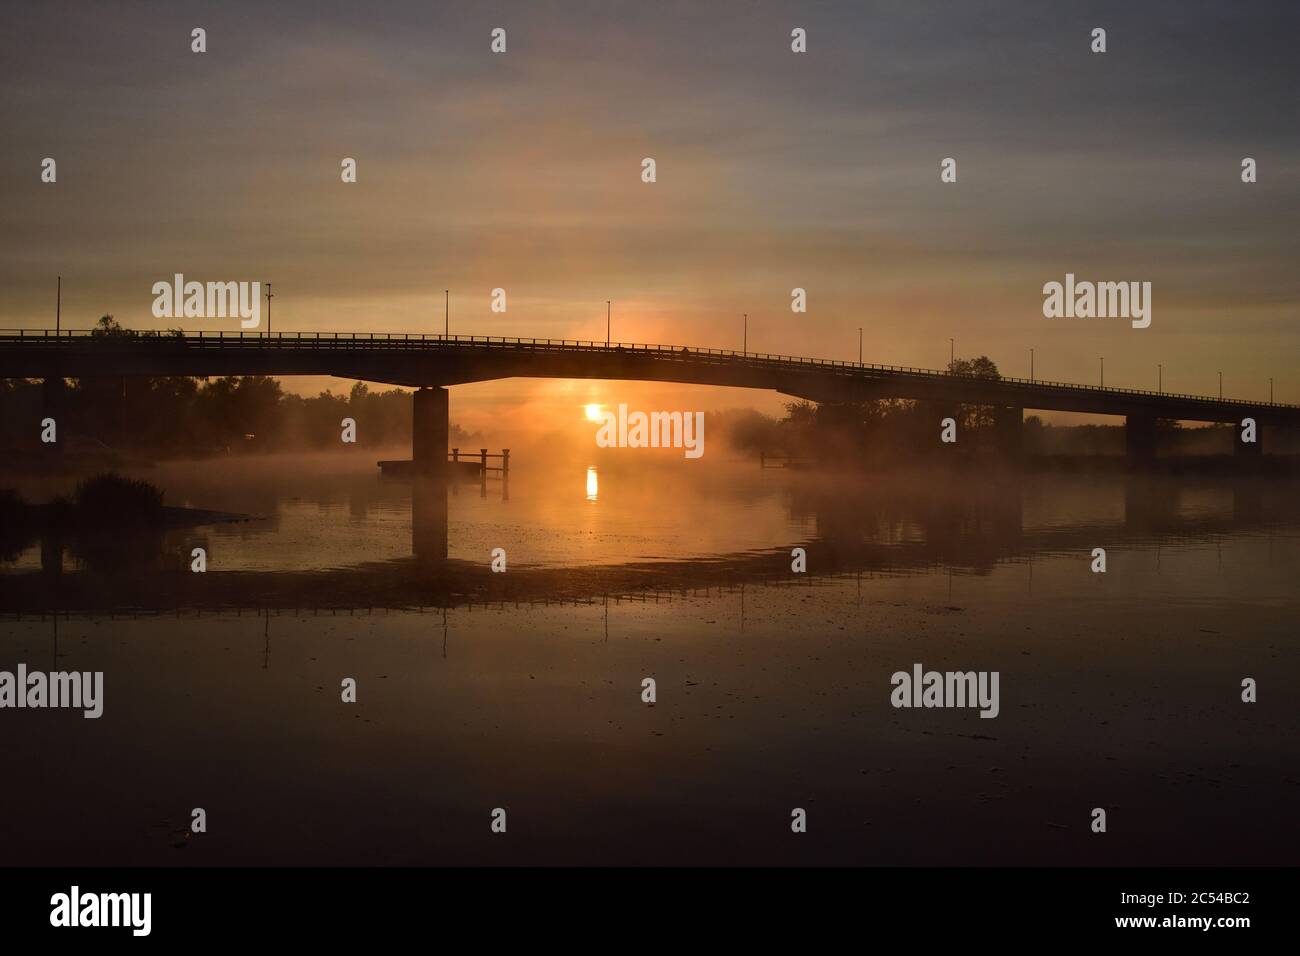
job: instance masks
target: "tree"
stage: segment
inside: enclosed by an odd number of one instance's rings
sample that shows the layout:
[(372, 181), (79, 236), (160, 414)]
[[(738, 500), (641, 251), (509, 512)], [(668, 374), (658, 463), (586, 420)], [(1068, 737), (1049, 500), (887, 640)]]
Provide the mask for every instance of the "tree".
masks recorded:
[[(948, 369), (949, 374), (985, 380), (1001, 380), (1001, 375), (995, 363), (985, 355), (972, 359), (957, 359), (951, 362)], [(995, 419), (993, 406), (981, 405), (962, 405), (959, 410), (961, 429), (970, 431), (993, 426)]]
[(966, 376), (983, 379), (1000, 380), (1001, 376), (996, 364), (986, 356), (980, 356), (973, 359), (957, 359), (951, 362), (948, 369), (949, 374)]

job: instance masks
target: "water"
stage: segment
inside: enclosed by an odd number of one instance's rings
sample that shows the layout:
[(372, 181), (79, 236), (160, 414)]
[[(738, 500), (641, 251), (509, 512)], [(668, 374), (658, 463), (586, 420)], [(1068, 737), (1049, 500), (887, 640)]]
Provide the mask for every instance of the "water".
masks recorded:
[[(893, 475), (848, 480), (725, 462), (613, 457), (530, 465), (520, 456), (509, 486), (461, 484), (446, 499), (447, 561), (415, 556), (411, 483), (378, 478), (372, 459), (330, 457), (165, 464), (139, 472), (167, 490), (167, 503), (253, 515), (250, 520), (167, 531), (142, 556), (64, 553), (61, 567), (33, 541), (0, 571), (0, 668), (104, 670), (105, 716), (94, 722), (68, 711), (0, 711), (4, 759), (15, 786), (0, 801), (0, 854), (14, 864), (867, 863), (1289, 864), (1300, 847), (1289, 813), (1300, 787), (1296, 576), (1300, 539), (1293, 485), (1261, 479), (1206, 480), (1089, 475)], [(890, 674), (912, 668), (999, 671), (1002, 712), (890, 707)], [(196, 542), (209, 549), (208, 574), (189, 575), (183, 562)], [(209, 832), (187, 835), (192, 807), (206, 809)], [(808, 574), (790, 573), (791, 548), (807, 549)], [(1092, 808), (1108, 810), (1108, 833), (1090, 832)], [(790, 833), (791, 809), (807, 810), (808, 833)], [(1244, 677), (1259, 681), (1259, 703), (1240, 701)], [(508, 553), (507, 574), (487, 570), (494, 547)], [(490, 832), (490, 812), (507, 810), (508, 834)], [(1092, 548), (1106, 548), (1107, 573), (1091, 574)], [(357, 680), (357, 703), (340, 702), (342, 678)], [(643, 678), (658, 682), (654, 707), (641, 701)], [(34, 483), (21, 489), (33, 499), (60, 489)]]

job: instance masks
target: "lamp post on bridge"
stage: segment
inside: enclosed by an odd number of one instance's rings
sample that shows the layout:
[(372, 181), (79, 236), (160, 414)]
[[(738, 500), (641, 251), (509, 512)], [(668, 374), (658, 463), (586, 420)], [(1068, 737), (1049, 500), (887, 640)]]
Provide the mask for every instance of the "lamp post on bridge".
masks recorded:
[(747, 312), (743, 316), (743, 326), (742, 353), (747, 355)]
[(1219, 384), (1219, 398), (1221, 401), (1223, 397), (1222, 376), (1222, 372), (1220, 371), (1218, 372)]
[(61, 275), (57, 277), (56, 300), (56, 339), (59, 335), (61, 326)]
[(607, 299), (607, 338), (606, 343), (607, 349), (610, 345), (610, 338), (612, 306), (612, 301)]
[(1163, 368), (1162, 364), (1158, 364), (1158, 394), (1162, 394), (1162, 376)]
[(950, 337), (950, 361), (949, 372), (953, 372), (955, 365), (955, 344), (954, 339)]
[(859, 327), (859, 358), (858, 363), (860, 367), (863, 363), (863, 328)]
[(449, 289), (444, 290), (445, 298), (445, 308), (444, 315), (445, 319), (444, 334), (444, 339), (449, 338)]
[(271, 321), (271, 301), (273, 297), (272, 288), (272, 284), (268, 281), (266, 294), (267, 304), (267, 326), (266, 331), (269, 339), (272, 330)]
[(1273, 389), (1273, 378), (1271, 377), (1269, 378), (1270, 390), (1270, 404), (1274, 404)]
[(1034, 348), (1030, 348), (1030, 381), (1032, 385), (1034, 378)]
[(1100, 386), (1104, 389), (1104, 357), (1099, 357), (1100, 367)]

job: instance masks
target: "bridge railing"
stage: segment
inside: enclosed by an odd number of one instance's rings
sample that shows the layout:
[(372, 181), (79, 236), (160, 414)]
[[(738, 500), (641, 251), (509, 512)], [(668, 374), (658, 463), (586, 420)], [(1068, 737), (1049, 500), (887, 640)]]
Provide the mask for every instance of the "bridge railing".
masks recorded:
[(107, 335), (97, 330), (50, 330), (0, 329), (0, 348), (13, 345), (36, 349), (47, 348), (65, 349), (85, 345), (108, 348), (171, 347), (206, 349), (402, 349), (456, 346), (461, 347), (635, 353), (654, 353), (656, 357), (697, 362), (701, 357), (726, 359), (728, 364), (738, 362), (802, 370), (830, 370), (850, 375), (875, 372), (946, 381), (958, 377), (973, 381), (1040, 389), (1054, 389), (1122, 396), (1146, 396), (1216, 405), (1300, 409), (1300, 405), (1208, 396), (1174, 392), (1093, 385), (1003, 376), (996, 379), (935, 369), (815, 358), (758, 352), (655, 344), (523, 337), (426, 334), (216, 331), (192, 333), (130, 331)]

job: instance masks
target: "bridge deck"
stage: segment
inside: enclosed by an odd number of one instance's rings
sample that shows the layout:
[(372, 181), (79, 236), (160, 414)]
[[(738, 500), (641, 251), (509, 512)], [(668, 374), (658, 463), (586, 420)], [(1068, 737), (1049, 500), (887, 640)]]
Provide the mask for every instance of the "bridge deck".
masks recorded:
[(97, 375), (151, 375), (322, 374), (411, 386), (449, 385), (511, 377), (548, 377), (644, 380), (764, 388), (817, 401), (845, 401), (891, 397), (943, 402), (1235, 423), (1249, 414), (1262, 423), (1300, 425), (1300, 405), (1014, 378), (987, 379), (930, 369), (684, 346), (558, 339), (370, 333), (224, 332), (190, 334), (140, 333), (106, 337), (82, 330), (0, 330), (0, 377), (87, 377)]

